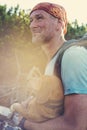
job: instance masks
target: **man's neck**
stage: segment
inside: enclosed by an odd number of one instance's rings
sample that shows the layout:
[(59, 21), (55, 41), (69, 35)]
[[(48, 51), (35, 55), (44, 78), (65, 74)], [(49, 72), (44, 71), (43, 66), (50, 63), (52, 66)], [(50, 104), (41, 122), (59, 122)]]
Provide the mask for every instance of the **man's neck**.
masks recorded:
[(46, 55), (48, 59), (48, 61), (52, 58), (59, 49), (63, 44), (65, 41), (64, 39), (60, 40), (62, 39), (57, 40), (59, 39), (55, 40), (57, 41), (52, 41), (48, 43), (43, 45), (42, 48)]

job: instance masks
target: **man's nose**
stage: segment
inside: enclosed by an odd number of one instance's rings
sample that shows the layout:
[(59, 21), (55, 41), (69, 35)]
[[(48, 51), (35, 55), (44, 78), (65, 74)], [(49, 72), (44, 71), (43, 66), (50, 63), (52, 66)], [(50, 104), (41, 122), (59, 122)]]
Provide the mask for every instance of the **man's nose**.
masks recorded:
[(36, 20), (33, 20), (30, 24), (30, 28), (36, 28), (38, 25)]

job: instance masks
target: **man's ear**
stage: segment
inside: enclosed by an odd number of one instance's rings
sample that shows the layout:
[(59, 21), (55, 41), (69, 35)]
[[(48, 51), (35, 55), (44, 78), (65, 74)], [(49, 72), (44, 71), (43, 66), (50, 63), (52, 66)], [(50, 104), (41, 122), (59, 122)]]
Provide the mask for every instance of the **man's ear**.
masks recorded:
[(64, 22), (60, 19), (58, 20), (59, 24), (63, 27), (61, 28), (65, 28), (65, 26)]
[(65, 27), (66, 29), (65, 25), (64, 21), (63, 21), (60, 19), (58, 19), (58, 28), (57, 26), (58, 29), (62, 27), (62, 28), (65, 32)]
[(57, 30), (58, 30), (62, 27), (63, 28), (62, 22), (59, 18), (57, 21)]

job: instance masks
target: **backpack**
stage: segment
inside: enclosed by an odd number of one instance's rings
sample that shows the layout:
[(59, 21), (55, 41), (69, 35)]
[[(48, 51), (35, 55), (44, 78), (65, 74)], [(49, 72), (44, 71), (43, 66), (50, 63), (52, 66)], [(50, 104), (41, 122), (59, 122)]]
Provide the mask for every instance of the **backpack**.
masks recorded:
[(87, 50), (87, 37), (83, 37), (77, 40), (73, 39), (65, 42), (59, 50), (58, 52), (59, 54), (56, 61), (55, 66), (55, 70), (54, 70), (56, 75), (61, 79), (61, 63), (63, 55), (67, 49), (71, 47), (72, 46), (82, 46), (86, 48)]

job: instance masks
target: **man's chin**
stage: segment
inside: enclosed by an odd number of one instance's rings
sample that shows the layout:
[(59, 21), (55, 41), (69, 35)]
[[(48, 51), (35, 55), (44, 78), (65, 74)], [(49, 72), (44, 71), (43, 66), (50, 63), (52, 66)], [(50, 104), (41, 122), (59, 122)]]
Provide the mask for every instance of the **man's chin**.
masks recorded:
[(42, 43), (43, 43), (41, 39), (33, 38), (32, 39), (32, 43), (33, 43), (37, 45), (42, 45)]

